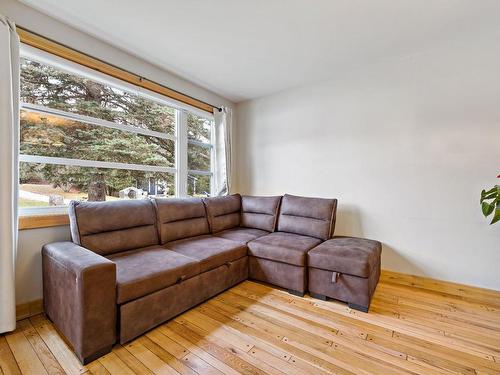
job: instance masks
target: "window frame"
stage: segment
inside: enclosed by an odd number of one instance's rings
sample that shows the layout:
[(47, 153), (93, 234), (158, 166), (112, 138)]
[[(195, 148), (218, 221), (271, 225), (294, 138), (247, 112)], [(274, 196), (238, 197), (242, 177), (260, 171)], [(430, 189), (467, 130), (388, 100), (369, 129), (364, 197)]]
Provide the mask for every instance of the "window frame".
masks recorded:
[[(159, 138), (172, 140), (175, 144), (175, 167), (169, 167), (100, 161), (19, 154), (19, 162), (42, 163), (88, 167), (136, 170), (175, 174), (175, 197), (187, 197), (187, 184), (188, 174), (210, 175), (211, 196), (214, 192), (214, 186), (213, 181), (215, 172), (214, 153), (214, 115), (190, 105), (116, 78), (79, 64), (25, 44), (21, 42), (20, 57), (31, 59), (41, 63), (50, 65), (65, 72), (82, 76), (95, 81), (145, 98), (175, 109), (176, 117), (174, 133), (166, 133), (127, 125), (34, 104), (20, 102), (20, 110), (44, 114), (97, 126)], [(210, 144), (187, 139), (187, 118), (188, 112), (207, 119), (212, 122)], [(193, 143), (211, 149), (210, 171), (202, 171), (188, 170), (188, 143)], [(18, 215), (26, 220), (29, 216), (48, 215), (54, 215), (67, 213), (67, 206), (54, 206), (50, 207), (18, 207)]]

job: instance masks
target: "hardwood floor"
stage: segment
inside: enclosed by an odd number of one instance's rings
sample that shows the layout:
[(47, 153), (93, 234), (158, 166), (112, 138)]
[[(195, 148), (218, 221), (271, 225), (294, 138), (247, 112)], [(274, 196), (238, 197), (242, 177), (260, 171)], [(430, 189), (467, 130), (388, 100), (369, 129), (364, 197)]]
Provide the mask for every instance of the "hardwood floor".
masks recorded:
[(395, 374), (500, 374), (500, 292), (476, 288), (388, 272), (383, 272), (369, 314), (351, 310), (343, 303), (297, 297), (271, 287), (247, 281), (166, 323), (124, 346), (117, 345), (111, 353), (86, 366), (81, 366), (49, 321), (42, 315), (20, 321), (16, 331), (0, 337), (0, 374), (239, 374)]

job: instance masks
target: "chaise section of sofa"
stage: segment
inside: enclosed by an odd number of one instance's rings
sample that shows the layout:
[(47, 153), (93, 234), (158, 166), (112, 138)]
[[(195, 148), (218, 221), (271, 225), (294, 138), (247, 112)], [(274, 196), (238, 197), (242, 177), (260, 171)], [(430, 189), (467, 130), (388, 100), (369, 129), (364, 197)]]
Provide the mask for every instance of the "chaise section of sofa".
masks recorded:
[(277, 226), (277, 232), (271, 233), (248, 243), (249, 253), (249, 278), (273, 284), (288, 289), (292, 294), (303, 295), (307, 289), (307, 252), (332, 236), (334, 228), (337, 203), (336, 199), (311, 198), (288, 195), (284, 195), (281, 202)]

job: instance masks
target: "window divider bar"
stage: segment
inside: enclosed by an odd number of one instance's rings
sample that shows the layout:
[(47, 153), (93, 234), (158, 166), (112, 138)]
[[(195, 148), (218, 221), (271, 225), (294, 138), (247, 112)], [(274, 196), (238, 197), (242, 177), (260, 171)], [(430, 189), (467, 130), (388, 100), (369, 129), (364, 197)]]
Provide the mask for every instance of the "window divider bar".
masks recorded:
[(210, 143), (205, 143), (200, 141), (194, 140), (192, 140), (188, 139), (188, 144), (192, 144), (198, 146), (207, 148), (211, 148), (214, 146)]
[(37, 163), (50, 164), (63, 165), (95, 168), (116, 169), (163, 173), (176, 173), (176, 168), (155, 166), (149, 165), (133, 164), (114, 162), (95, 161), (89, 160), (54, 157), (52, 157), (22, 154), (18, 156), (20, 162)]
[(34, 104), (22, 102), (20, 109), (43, 114), (49, 114), (57, 117), (103, 127), (124, 131), (135, 133), (158, 138), (171, 140), (175, 141), (176, 137), (167, 133), (164, 133), (147, 129), (140, 128), (129, 125), (116, 123), (114, 122), (78, 114)]
[(216, 189), (215, 183), (216, 177), (216, 142), (215, 119), (211, 123), (211, 144), (215, 146), (210, 149), (210, 161), (211, 159), (210, 168), (211, 173), (210, 178), (210, 194), (211, 196), (215, 196), (217, 194)]
[(19, 217), (26, 216), (50, 215), (64, 214), (68, 214), (68, 206), (52, 206), (30, 207), (18, 207)]
[(201, 175), (208, 176), (212, 176), (213, 174), (214, 173), (210, 171), (192, 170), (188, 170), (188, 174)]
[(177, 138), (176, 145), (176, 167), (178, 172), (176, 175), (176, 193), (178, 197), (186, 197), (188, 194), (187, 182), (188, 176), (188, 155), (187, 122), (187, 112), (184, 110), (177, 110), (176, 129)]

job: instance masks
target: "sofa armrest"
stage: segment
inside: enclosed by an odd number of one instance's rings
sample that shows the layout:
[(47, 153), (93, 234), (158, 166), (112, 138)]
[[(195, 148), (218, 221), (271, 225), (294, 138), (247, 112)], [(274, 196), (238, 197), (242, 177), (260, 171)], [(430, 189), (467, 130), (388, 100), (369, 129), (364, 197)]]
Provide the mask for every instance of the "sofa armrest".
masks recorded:
[(116, 339), (116, 324), (117, 318), (116, 295), (116, 265), (111, 261), (89, 250), (70, 242), (59, 242), (46, 245), (42, 248), (43, 291), (45, 312), (59, 330), (69, 342), (82, 363), (87, 363), (99, 356), (109, 352)]

